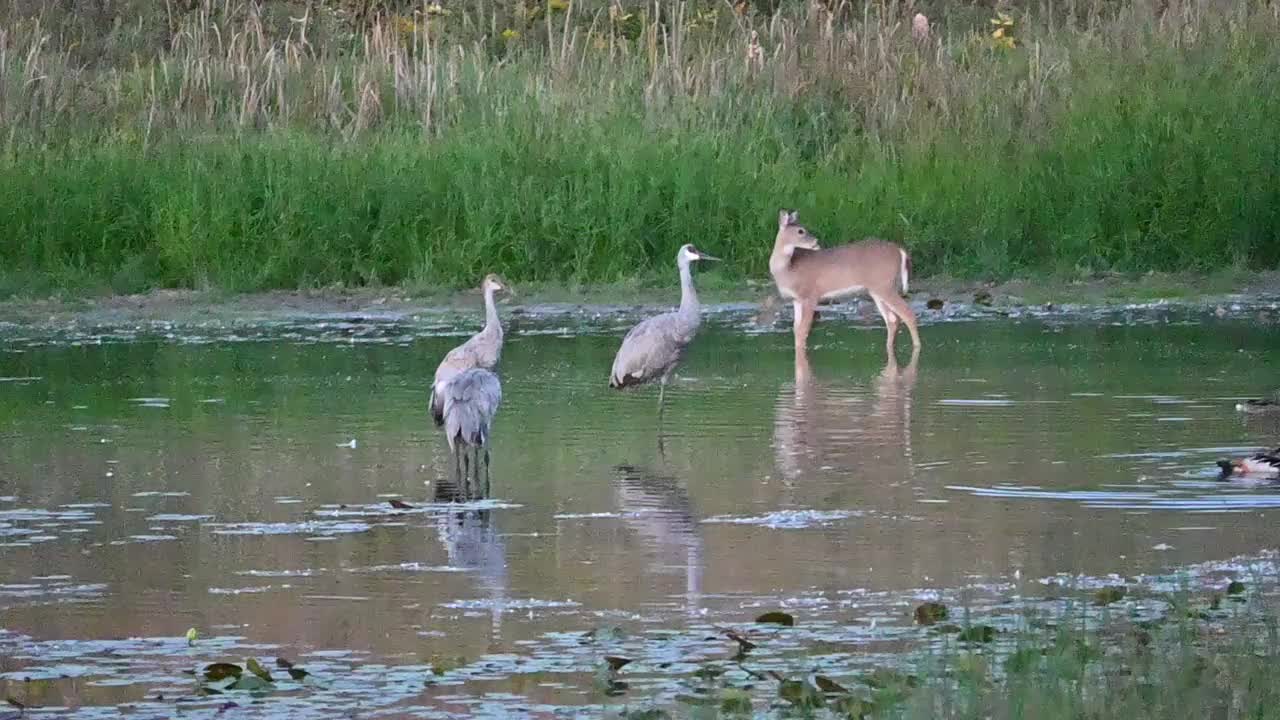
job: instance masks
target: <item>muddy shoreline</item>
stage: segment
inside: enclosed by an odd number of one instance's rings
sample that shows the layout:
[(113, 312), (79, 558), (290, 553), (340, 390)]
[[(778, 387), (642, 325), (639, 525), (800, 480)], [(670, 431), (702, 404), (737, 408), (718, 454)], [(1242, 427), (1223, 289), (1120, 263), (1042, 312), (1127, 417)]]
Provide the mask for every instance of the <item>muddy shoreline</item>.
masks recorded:
[[(138, 295), (69, 298), (11, 299), (0, 303), (0, 333), (5, 329), (149, 327), (164, 329), (290, 325), (333, 322), (361, 324), (421, 324), (466, 327), (475, 319), (480, 298), (476, 291), (442, 291), (415, 294), (399, 288), (328, 289), (232, 294), (214, 291), (160, 290)], [(1263, 274), (1204, 276), (1150, 274), (1134, 278), (1115, 276), (1084, 282), (1064, 282), (1019, 280), (996, 284), (930, 278), (914, 283), (908, 299), (925, 325), (950, 321), (1033, 318), (1061, 322), (1170, 320), (1171, 316), (1252, 319), (1265, 325), (1280, 320), (1280, 271)], [(503, 302), (504, 313), (514, 322), (534, 327), (551, 325), (608, 326), (674, 306), (678, 291), (670, 288), (531, 286)], [(709, 288), (700, 292), (708, 320), (769, 331), (789, 329), (790, 309), (767, 282), (756, 280), (731, 289)], [(837, 318), (857, 324), (880, 324), (871, 302), (857, 299), (821, 307), (818, 318)]]

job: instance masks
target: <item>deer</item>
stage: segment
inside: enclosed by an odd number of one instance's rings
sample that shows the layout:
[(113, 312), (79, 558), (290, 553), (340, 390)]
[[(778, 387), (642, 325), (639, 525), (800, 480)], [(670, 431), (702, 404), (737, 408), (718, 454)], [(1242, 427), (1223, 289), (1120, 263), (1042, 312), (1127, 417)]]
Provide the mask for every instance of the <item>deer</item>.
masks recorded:
[(822, 249), (817, 238), (798, 222), (798, 212), (782, 209), (779, 213), (779, 226), (769, 265), (776, 287), (783, 298), (792, 301), (794, 310), (793, 330), (796, 353), (805, 352), (814, 314), (819, 303), (865, 293), (869, 295), (886, 324), (886, 354), (894, 357), (894, 344), (900, 321), (906, 325), (913, 343), (912, 360), (918, 356), (921, 346), (916, 316), (902, 296), (907, 291), (911, 265), (910, 255), (899, 245), (877, 238), (873, 238)]

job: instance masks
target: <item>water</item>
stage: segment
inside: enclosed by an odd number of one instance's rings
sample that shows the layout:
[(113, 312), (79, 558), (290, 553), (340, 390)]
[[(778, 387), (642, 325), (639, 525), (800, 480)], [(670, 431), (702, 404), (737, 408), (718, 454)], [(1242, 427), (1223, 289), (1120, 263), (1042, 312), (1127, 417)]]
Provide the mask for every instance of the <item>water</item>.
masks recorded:
[[(139, 716), (168, 717), (180, 697), (188, 714), (215, 714), (227, 696), (196, 699), (189, 671), (215, 661), (291, 657), (324, 683), (285, 683), (258, 712), (327, 718), (336, 708), (421, 717), (592, 707), (613, 702), (594, 681), (593, 668), (610, 647), (633, 657), (631, 694), (654, 692), (728, 649), (713, 630), (780, 607), (864, 662), (901, 649), (913, 635), (909, 609), (920, 597), (959, 597), (990, 608), (1041, 592), (1043, 577), (1162, 575), (1272, 548), (1280, 491), (1270, 483), (1218, 482), (1214, 460), (1279, 442), (1276, 422), (1237, 415), (1233, 402), (1273, 389), (1280, 330), (1238, 320), (1140, 323), (1013, 321), (934, 324), (918, 368), (884, 366), (881, 331), (823, 319), (813, 333), (809, 381), (796, 383), (789, 332), (760, 330), (727, 314), (707, 325), (671, 388), (659, 447), (655, 388), (619, 394), (605, 385), (624, 322), (515, 318), (503, 359), (504, 402), (494, 433), (491, 497), (459, 505), (436, 496), (452, 464), (425, 411), (426, 381), (461, 333), (432, 323), (331, 321), (229, 330), (9, 330), (0, 344), (0, 692), (34, 706), (76, 709), (81, 718), (125, 706)], [(761, 661), (784, 663), (786, 643)], [(193, 626), (202, 637), (190, 648), (182, 635)]]

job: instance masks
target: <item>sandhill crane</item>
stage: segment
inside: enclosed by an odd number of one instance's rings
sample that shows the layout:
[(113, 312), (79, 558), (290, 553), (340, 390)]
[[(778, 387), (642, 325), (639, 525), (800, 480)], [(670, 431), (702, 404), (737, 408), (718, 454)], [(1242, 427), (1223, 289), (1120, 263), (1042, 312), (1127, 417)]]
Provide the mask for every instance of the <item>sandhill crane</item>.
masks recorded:
[(486, 314), (486, 323), (482, 330), (462, 344), (447, 353), (435, 372), (429, 403), (432, 416), (437, 426), (444, 424), (444, 412), (443, 388), (449, 381), (463, 371), (474, 368), (493, 369), (499, 361), (503, 343), (503, 333), (496, 307), (494, 297), (497, 292), (510, 290), (497, 274), (488, 274), (482, 284)]
[(497, 376), (491, 371), (481, 368), (471, 368), (458, 373), (447, 382), (441, 392), (443, 407), (443, 422), (446, 438), (456, 463), (461, 460), (464, 477), (472, 463), (467, 450), (473, 453), (477, 477), (479, 469), (479, 452), (483, 447), (486, 473), (490, 459), (488, 445), (492, 423), (501, 402), (501, 385)]
[(618, 389), (647, 383), (655, 379), (660, 379), (659, 408), (661, 413), (666, 383), (681, 359), (685, 349), (696, 335), (701, 322), (700, 307), (691, 274), (690, 262), (718, 259), (700, 251), (690, 244), (680, 247), (677, 258), (681, 281), (681, 302), (678, 310), (661, 314), (643, 321), (631, 329), (625, 337), (613, 363), (609, 386)]

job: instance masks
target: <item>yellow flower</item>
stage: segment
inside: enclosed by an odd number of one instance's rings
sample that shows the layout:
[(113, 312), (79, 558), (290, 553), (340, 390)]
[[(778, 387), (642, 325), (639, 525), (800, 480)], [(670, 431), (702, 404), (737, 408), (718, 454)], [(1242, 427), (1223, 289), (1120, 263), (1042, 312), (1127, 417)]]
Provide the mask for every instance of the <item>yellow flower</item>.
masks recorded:
[(551, 10), (556, 11), (562, 11), (568, 9), (570, 3), (566, 0), (549, 0), (548, 5)]
[(501, 36), (505, 41), (510, 42), (516, 40), (520, 37), (520, 33), (510, 28), (506, 28), (501, 34)]

